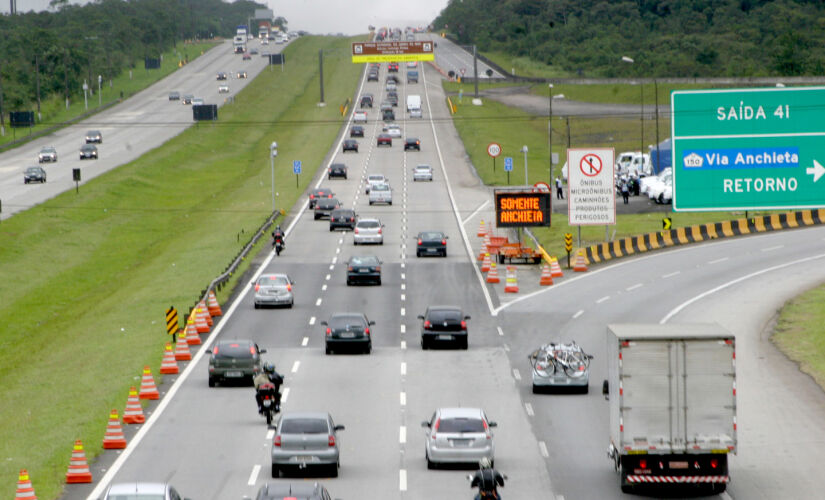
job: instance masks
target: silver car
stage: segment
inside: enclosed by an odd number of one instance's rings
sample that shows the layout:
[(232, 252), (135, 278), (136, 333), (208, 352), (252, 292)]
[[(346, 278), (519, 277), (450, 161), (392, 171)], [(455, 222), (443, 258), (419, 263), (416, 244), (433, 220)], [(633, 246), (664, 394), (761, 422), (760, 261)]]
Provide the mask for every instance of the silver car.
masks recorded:
[(373, 185), (370, 189), (368, 201), (370, 206), (376, 203), (384, 203), (392, 205), (392, 189), (389, 184), (383, 183), (385, 184), (379, 184)]
[(369, 194), (371, 187), (378, 184), (387, 184), (389, 183), (387, 179), (384, 175), (380, 174), (370, 174), (367, 178), (367, 182), (365, 192)]
[(56, 149), (53, 147), (45, 147), (41, 149), (38, 155), (38, 159), (39, 163), (50, 162), (57, 162), (58, 157)]
[(335, 425), (330, 414), (325, 412), (301, 411), (303, 412), (287, 412), (283, 413), (277, 425), (271, 452), (272, 469), (271, 473), (273, 478), (278, 478), (281, 471), (288, 467), (303, 469), (309, 466), (316, 466), (328, 468), (330, 476), (337, 477), (340, 464), (337, 432), (346, 428), (342, 425)]
[(167, 483), (137, 482), (131, 482), (127, 483), (118, 483), (110, 485), (100, 500), (190, 500), (181, 496), (172, 486)]
[(528, 357), (532, 367), (532, 387), (533, 393), (538, 393), (543, 389), (548, 390), (554, 388), (558, 389), (565, 388), (575, 389), (586, 394), (589, 388), (589, 364), (593, 356), (585, 353), (577, 342), (573, 341), (567, 344), (559, 343), (549, 343), (532, 352)]
[(284, 305), (291, 308), (294, 303), (293, 288), (294, 282), (287, 274), (264, 274), (259, 277), (255, 283), (254, 306), (257, 309), (263, 306), (275, 306)]
[(434, 469), (439, 464), (471, 464), (474, 468), (482, 458), (487, 458), (493, 464), (495, 451), (492, 428), (497, 426), (496, 422), (489, 421), (482, 409), (474, 408), (442, 408), (436, 410), (429, 421), (421, 422), (426, 434), (425, 445), (425, 453), (428, 469)]
[(371, 218), (364, 218), (358, 220), (354, 229), (353, 240), (354, 245), (369, 243), (383, 244), (383, 228), (384, 226), (379, 219)]
[(413, 181), (433, 181), (433, 171), (431, 166), (425, 164), (421, 164), (416, 166), (413, 172)]

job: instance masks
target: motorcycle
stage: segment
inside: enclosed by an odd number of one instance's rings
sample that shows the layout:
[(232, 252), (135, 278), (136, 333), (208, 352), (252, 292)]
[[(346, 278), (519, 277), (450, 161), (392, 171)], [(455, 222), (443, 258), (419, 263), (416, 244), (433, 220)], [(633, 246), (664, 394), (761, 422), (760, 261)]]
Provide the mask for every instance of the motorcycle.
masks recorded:
[(283, 236), (278, 235), (278, 236), (273, 235), (273, 247), (274, 245), (276, 251), (276, 255), (279, 255), (281, 252), (285, 247)]
[(280, 411), (280, 395), (274, 384), (268, 383), (270, 384), (262, 384), (258, 390), (258, 393), (261, 400), (261, 413), (266, 417), (267, 425), (271, 425), (274, 415)]
[[(477, 500), (500, 500), (501, 496), (495, 491), (481, 490), (481, 485), (477, 485), (473, 486), (472, 483), (475, 476), (472, 474), (468, 474), (466, 477), (471, 484), (471, 488), (479, 488), (479, 491), (474, 498)], [(509, 479), (506, 474), (501, 474), (501, 476), (505, 481)], [(500, 485), (503, 487), (503, 484)]]

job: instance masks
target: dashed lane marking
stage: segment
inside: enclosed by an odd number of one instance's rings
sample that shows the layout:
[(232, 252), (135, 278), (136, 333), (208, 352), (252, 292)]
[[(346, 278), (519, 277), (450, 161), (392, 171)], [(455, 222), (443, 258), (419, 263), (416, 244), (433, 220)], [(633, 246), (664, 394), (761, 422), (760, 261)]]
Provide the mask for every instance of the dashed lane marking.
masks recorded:
[(308, 337), (304, 337), (302, 340), (301, 346), (304, 347), (306, 347), (308, 344), (309, 339)]
[(318, 298), (316, 301), (316, 306), (320, 306), (322, 302), (322, 298)]
[(256, 464), (252, 469), (251, 473), (248, 480), (248, 485), (250, 486), (254, 486), (256, 482), (261, 468), (261, 464)]
[(403, 324), (401, 324), (400, 327), (400, 333), (404, 334), (406, 331), (406, 326)]
[(525, 410), (528, 416), (533, 417), (534, 415), (534, 411), (532, 406), (531, 403), (525, 403)]
[(309, 321), (309, 325), (314, 325), (316, 320), (316, 317), (312, 316)]
[(400, 349), (405, 350), (407, 348), (407, 344), (406, 341), (402, 340), (400, 343)]
[(291, 373), (296, 373), (298, 370), (300, 366), (300, 361), (298, 360), (296, 360), (293, 365), (291, 371)]
[(328, 280), (332, 279), (331, 278), (331, 274), (327, 274), (325, 279)]
[(406, 312), (405, 308), (402, 307), (400, 311), (401, 316), (405, 316)]
[(784, 245), (778, 245), (772, 247), (764, 248), (760, 251), (764, 252), (768, 252), (784, 248)]
[(290, 389), (290, 388), (286, 387), (288, 388), (284, 388), (282, 392), (281, 401), (282, 405), (286, 403), (289, 395)]
[(400, 426), (399, 437), (399, 444), (405, 444), (406, 442), (406, 426)]
[(504, 333), (501, 327), (497, 327), (498, 334), (501, 336), (504, 336)]
[(538, 445), (539, 445), (540, 450), (541, 454), (544, 458), (548, 458), (549, 457), (549, 453), (546, 445), (543, 441), (539, 441)]
[(406, 375), (407, 370), (407, 366), (406, 362), (401, 362), (400, 367), (400, 374), (402, 375)]
[(724, 257), (722, 258), (709, 261), (708, 260), (708, 264), (712, 264), (711, 265), (727, 261), (730, 258), (726, 257)]
[(626, 288), (626, 291), (630, 291), (634, 290), (643, 286), (643, 284), (639, 283), (638, 283)]
[(327, 285), (325, 284), (323, 285), (322, 286), (322, 291), (326, 291), (327, 289)]
[(400, 392), (400, 399), (399, 399), (401, 407), (402, 406), (406, 406), (406, 393), (404, 392)]
[(400, 491), (407, 491), (407, 477), (406, 470), (404, 469), (400, 469), (399, 474), (399, 487)]
[(673, 271), (675, 272), (668, 273), (664, 275), (660, 276), (663, 278), (669, 278), (677, 275), (681, 273), (681, 271)]
[(405, 294), (401, 294), (400, 299), (401, 297), (401, 301), (405, 301)]
[(610, 296), (606, 296), (602, 297), (597, 300), (596, 301), (597, 304), (601, 303), (610, 299)]
[(513, 369), (513, 375), (515, 379), (519, 381), (521, 380), (521, 376), (519, 370), (517, 369)]
[(571, 317), (574, 319), (575, 319), (581, 316), (584, 312), (583, 310), (579, 310)]

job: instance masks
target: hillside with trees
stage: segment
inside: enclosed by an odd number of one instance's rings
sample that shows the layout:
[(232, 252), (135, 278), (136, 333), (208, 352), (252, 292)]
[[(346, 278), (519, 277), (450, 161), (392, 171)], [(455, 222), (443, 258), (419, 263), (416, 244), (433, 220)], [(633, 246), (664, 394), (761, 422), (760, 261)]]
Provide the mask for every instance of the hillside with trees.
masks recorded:
[[(657, 77), (742, 76), (793, 76), (822, 75), (825, 71), (825, 52), (821, 49), (825, 36), (825, 2), (813, 0), (451, 0), (448, 5), (433, 22), (433, 29), (450, 33), (462, 44), (476, 44), (481, 51), (499, 51), (515, 56), (527, 56), (572, 76), (611, 77), (640, 75)], [(634, 64), (621, 64), (622, 55), (634, 59)]]
[(53, 11), (0, 16), (0, 75), (4, 110), (31, 109), (37, 95), (37, 78), (39, 74), (41, 96), (62, 95), (68, 90), (70, 95), (76, 95), (85, 79), (93, 81), (92, 75), (102, 75), (104, 79), (112, 78), (125, 69), (143, 65), (144, 57), (155, 57), (186, 39), (233, 36), (236, 27), (253, 14), (255, 9), (266, 7), (248, 0), (241, 0), (231, 3), (215, 0), (100, 0), (80, 6), (70, 4), (64, 0), (52, 0)]

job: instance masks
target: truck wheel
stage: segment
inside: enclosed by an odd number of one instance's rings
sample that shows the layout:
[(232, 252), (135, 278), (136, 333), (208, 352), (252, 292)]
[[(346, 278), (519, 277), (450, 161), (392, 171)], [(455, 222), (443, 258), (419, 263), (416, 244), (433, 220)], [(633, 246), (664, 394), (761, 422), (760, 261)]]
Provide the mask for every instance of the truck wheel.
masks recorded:
[(280, 469), (276, 464), (272, 464), (271, 467), (271, 474), (272, 478), (276, 478), (276, 479), (280, 477)]

